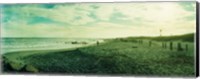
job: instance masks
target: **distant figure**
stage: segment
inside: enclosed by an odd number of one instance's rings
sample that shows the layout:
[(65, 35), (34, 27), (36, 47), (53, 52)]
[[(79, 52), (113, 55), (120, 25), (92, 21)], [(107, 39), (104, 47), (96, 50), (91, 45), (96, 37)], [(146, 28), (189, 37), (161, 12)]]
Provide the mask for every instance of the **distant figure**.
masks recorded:
[(96, 44), (99, 45), (99, 41), (97, 41)]

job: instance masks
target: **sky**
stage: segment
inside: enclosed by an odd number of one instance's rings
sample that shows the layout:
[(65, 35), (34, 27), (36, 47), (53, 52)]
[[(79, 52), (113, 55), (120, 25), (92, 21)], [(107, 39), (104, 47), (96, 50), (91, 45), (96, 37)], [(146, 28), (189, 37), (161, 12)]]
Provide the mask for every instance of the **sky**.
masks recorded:
[(137, 2), (135, 3), (80, 3), (46, 4), (8, 4), (0, 6), (1, 10), (1, 31), (2, 37), (54, 37), (77, 38), (112, 38), (121, 37), (142, 36), (160, 36), (160, 30), (162, 30), (161, 34), (164, 36), (171, 35), (177, 35), (189, 33), (195, 33), (196, 23), (196, 2)]

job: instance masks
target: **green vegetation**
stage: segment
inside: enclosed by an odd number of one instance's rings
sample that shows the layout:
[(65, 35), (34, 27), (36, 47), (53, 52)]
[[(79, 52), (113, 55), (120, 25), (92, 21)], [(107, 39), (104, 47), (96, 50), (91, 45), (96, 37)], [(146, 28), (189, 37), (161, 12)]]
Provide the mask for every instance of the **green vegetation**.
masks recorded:
[(140, 39), (145, 39), (159, 41), (178, 41), (176, 40), (190, 42), (194, 42), (194, 33), (190, 33), (188, 34), (182, 35), (168, 36), (154, 37), (130, 37), (125, 39), (127, 40)]
[[(4, 61), (4, 72), (24, 72), (47, 73), (56, 73), (79, 74), (93, 74), (120, 75), (118, 74), (125, 75), (138, 75), (161, 76), (195, 76), (194, 61), (194, 42), (190, 40), (194, 37), (192, 37), (188, 41), (184, 34), (183, 36), (175, 36), (167, 38), (168, 37), (140, 38), (123, 38), (108, 40), (105, 42), (98, 45), (94, 45), (87, 47), (78, 48), (73, 50), (67, 50), (57, 51), (59, 50), (51, 51), (28, 51), (17, 53), (18, 52), (12, 53), (8, 53), (3, 55)], [(178, 43), (181, 43), (181, 48), (184, 50), (178, 50)], [(162, 48), (162, 44), (164, 42), (166, 43), (166, 47)], [(13, 64), (13, 62), (18, 63), (22, 63), (23, 65)], [(186, 38), (181, 40), (177, 38)], [(170, 45), (170, 42), (173, 42), (173, 45)], [(187, 44), (187, 51), (185, 45)], [(188, 37), (193, 36), (192, 34)]]

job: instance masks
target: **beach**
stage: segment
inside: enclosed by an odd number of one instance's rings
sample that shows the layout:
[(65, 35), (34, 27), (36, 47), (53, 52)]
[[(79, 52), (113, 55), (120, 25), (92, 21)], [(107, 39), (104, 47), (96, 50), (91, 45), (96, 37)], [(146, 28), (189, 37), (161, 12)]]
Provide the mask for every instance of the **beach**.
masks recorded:
[[(36, 50), (32, 51), (28, 51), (8, 53), (3, 55), (4, 59), (4, 72), (7, 73), (11, 72), (32, 73), (42, 73), (49, 74), (54, 73), (54, 74), (58, 73), (67, 74), (98, 74), (105, 75), (103, 74), (112, 75), (124, 75), (122, 74), (131, 75), (135, 75), (168, 76), (195, 76), (194, 65), (194, 43), (192, 40), (188, 41), (184, 41), (185, 35), (180, 37), (152, 38), (124, 38), (110, 39), (105, 42), (88, 46), (81, 47), (72, 49), (54, 50), (46, 50), (40, 51)], [(181, 42), (181, 50), (176, 46)], [(173, 40), (173, 46), (171, 50), (170, 43)], [(167, 44), (163, 48), (163, 42)], [(188, 46), (188, 48), (185, 48), (186, 43)]]

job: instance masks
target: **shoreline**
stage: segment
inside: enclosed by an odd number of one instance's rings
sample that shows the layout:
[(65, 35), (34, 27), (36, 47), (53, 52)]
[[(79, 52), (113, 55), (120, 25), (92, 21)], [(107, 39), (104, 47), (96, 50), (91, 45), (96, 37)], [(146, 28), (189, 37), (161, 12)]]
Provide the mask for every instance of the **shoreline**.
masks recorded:
[[(0, 54), (3, 55), (8, 53), (12, 53), (23, 52), (31, 52), (35, 51), (33, 52), (42, 51), (56, 51), (54, 52), (58, 51), (63, 50), (63, 51), (72, 50), (74, 49), (86, 47), (96, 45), (96, 43), (89, 43), (85, 45), (83, 44), (73, 44), (75, 45), (71, 47), (67, 46), (69, 47), (65, 46), (67, 47), (55, 48), (42, 48), (38, 49), (34, 48), (36, 49), (32, 49), (20, 48), (22, 49), (16, 48), (20, 50), (13, 50), (8, 52), (4, 52), (5, 49), (1, 48), (2, 49)], [(102, 42), (98, 42), (101, 43), (105, 43), (105, 40), (100, 41)], [(9, 48), (7, 49), (11, 49), (13, 48)]]

